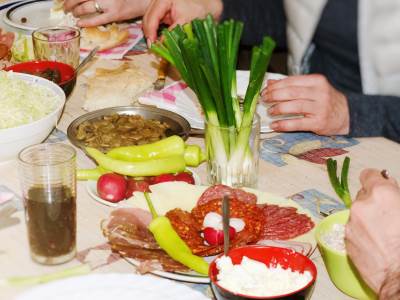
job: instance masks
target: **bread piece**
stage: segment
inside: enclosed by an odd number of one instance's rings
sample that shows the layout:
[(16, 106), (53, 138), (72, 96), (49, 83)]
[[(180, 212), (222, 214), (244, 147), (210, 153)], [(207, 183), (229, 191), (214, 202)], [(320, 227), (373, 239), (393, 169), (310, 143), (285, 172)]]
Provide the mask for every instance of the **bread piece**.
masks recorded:
[(50, 19), (56, 20), (60, 19), (63, 19), (65, 16), (64, 9), (63, 11), (64, 0), (53, 0), (53, 4), (50, 10)]
[(136, 67), (128, 63), (124, 63), (117, 68), (111, 69), (97, 68), (93, 77), (88, 78), (86, 96), (83, 106), (84, 110), (91, 111), (109, 107), (131, 105), (139, 94), (152, 86), (152, 78), (148, 75), (141, 71)]
[(81, 32), (82, 36), (81, 43), (81, 48), (86, 49), (91, 49), (99, 45), (100, 50), (104, 50), (112, 48), (120, 45), (124, 43), (128, 40), (129, 36), (129, 32), (127, 28), (122, 29), (116, 24), (110, 24), (112, 25), (83, 28)]

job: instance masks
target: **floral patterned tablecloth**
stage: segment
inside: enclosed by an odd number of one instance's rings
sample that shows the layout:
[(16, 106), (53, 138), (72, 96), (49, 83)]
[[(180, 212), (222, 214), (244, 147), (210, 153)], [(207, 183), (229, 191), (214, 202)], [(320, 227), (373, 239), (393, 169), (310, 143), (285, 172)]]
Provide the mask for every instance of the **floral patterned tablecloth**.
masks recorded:
[[(349, 177), (350, 190), (355, 195), (359, 187), (358, 177), (361, 170), (366, 167), (390, 170), (392, 176), (400, 179), (400, 166), (399, 145), (383, 138), (354, 139), (339, 137), (322, 137), (307, 133), (270, 133), (262, 135), (258, 188), (263, 191), (289, 197), (311, 212), (316, 218), (321, 218), (319, 211), (330, 211), (343, 209), (329, 183), (324, 163), (326, 158), (335, 157), (341, 161), (346, 155), (351, 157), (351, 167)], [(102, 219), (108, 216), (112, 208), (102, 205), (90, 198), (86, 191), (84, 182), (78, 182), (78, 194), (77, 198), (78, 222), (77, 246), (79, 253), (76, 259), (66, 264), (57, 266), (44, 266), (33, 263), (29, 256), (28, 243), (15, 161), (0, 164), (0, 192), (8, 196), (0, 201), (0, 209), (7, 202), (9, 212), (0, 213), (0, 279), (14, 276), (35, 275), (49, 273), (86, 262), (90, 263), (94, 267), (92, 272), (105, 273), (131, 273), (136, 271), (132, 265), (111, 252), (100, 230), (99, 224)], [(69, 142), (66, 135), (66, 130), (71, 121), (85, 112), (81, 108), (84, 97), (85, 73), (79, 79), (76, 89), (66, 104), (65, 110), (56, 130), (48, 137), (47, 142)], [(318, 268), (318, 278), (312, 299), (349, 299), (334, 287), (328, 276), (318, 250), (311, 255)], [(143, 48), (133, 49), (128, 58), (154, 78), (156, 71), (154, 67), (155, 58), (148, 54), (142, 54)], [(0, 299), (13, 299), (28, 287), (17, 288), (4, 286), (0, 288)], [(78, 167), (82, 168), (93, 167), (93, 162), (78, 148)], [(200, 290), (211, 298), (210, 286), (205, 284), (189, 284), (192, 288)], [(205, 164), (195, 170), (206, 185), (206, 173)], [(191, 137), (188, 142), (204, 146), (203, 138)]]

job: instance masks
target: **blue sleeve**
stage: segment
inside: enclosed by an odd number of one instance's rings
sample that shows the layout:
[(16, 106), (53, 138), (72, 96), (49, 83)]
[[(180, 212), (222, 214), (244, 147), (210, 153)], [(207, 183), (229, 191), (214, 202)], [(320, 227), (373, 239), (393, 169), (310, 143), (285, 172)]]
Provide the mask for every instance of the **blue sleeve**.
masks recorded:
[(400, 142), (400, 97), (394, 96), (368, 95), (360, 94), (347, 94), (350, 117), (350, 131), (349, 135), (355, 137), (364, 137), (383, 136), (395, 141)]
[(242, 21), (244, 24), (244, 30), (242, 38), (242, 44), (248, 46), (256, 45), (260, 44), (263, 37), (269, 35), (275, 40), (279, 49), (283, 50), (287, 48), (286, 39), (286, 18), (283, 5), (283, 0), (249, 0), (245, 1), (241, 0), (223, 0), (224, 10), (223, 8), (222, 20), (231, 18)]

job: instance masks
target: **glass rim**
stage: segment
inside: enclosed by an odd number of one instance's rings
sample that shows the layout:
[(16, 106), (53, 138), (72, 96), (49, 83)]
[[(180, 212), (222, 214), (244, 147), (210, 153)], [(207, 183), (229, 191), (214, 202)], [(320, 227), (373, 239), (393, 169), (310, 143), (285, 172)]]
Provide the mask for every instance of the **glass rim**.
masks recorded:
[(77, 34), (73, 37), (59, 41), (51, 41), (51, 43), (63, 43), (71, 41), (80, 37), (81, 34), (79, 29), (75, 27), (69, 26), (48, 26), (46, 27), (41, 27), (37, 29), (32, 32), (32, 39), (34, 39), (45, 42), (49, 42), (49, 40), (37, 36), (35, 35), (39, 33), (43, 34), (42, 31), (51, 30), (70, 30), (76, 32)]
[[(255, 111), (253, 118), (252, 125), (247, 127), (253, 127), (259, 125), (261, 123), (261, 119), (258, 113), (256, 112)], [(220, 128), (229, 130), (233, 128), (232, 127), (224, 126), (219, 125), (214, 123), (210, 121), (205, 118), (204, 121), (206, 125), (210, 125), (215, 127), (219, 127)]]
[[(18, 160), (20, 164), (33, 166), (40, 167), (51, 166), (55, 166), (65, 164), (72, 160), (76, 158), (76, 150), (71, 146), (67, 144), (61, 143), (38, 143), (40, 144), (36, 144), (30, 145), (22, 149), (18, 154)], [(58, 147), (63, 148), (69, 151), (71, 153), (67, 157), (59, 161), (55, 162), (37, 163), (29, 161), (23, 158), (24, 157), (22, 156), (30, 151), (40, 149), (47, 149), (51, 147)]]

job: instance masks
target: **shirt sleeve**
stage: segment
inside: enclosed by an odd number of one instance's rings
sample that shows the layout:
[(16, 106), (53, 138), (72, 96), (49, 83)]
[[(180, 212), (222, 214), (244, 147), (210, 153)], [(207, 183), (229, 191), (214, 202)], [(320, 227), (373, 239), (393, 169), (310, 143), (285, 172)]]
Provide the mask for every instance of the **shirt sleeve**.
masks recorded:
[(347, 94), (350, 116), (350, 131), (349, 135), (355, 137), (362, 137), (383, 136), (395, 141), (400, 142), (400, 97), (394, 96), (368, 95), (360, 94)]
[(224, 9), (220, 20), (232, 19), (239, 20), (244, 23), (244, 29), (242, 39), (242, 45), (251, 46), (260, 44), (264, 36), (269, 35), (276, 41), (278, 49), (287, 49), (286, 38), (286, 18), (283, 5), (283, 0), (249, 0), (245, 1), (241, 0), (223, 0)]

